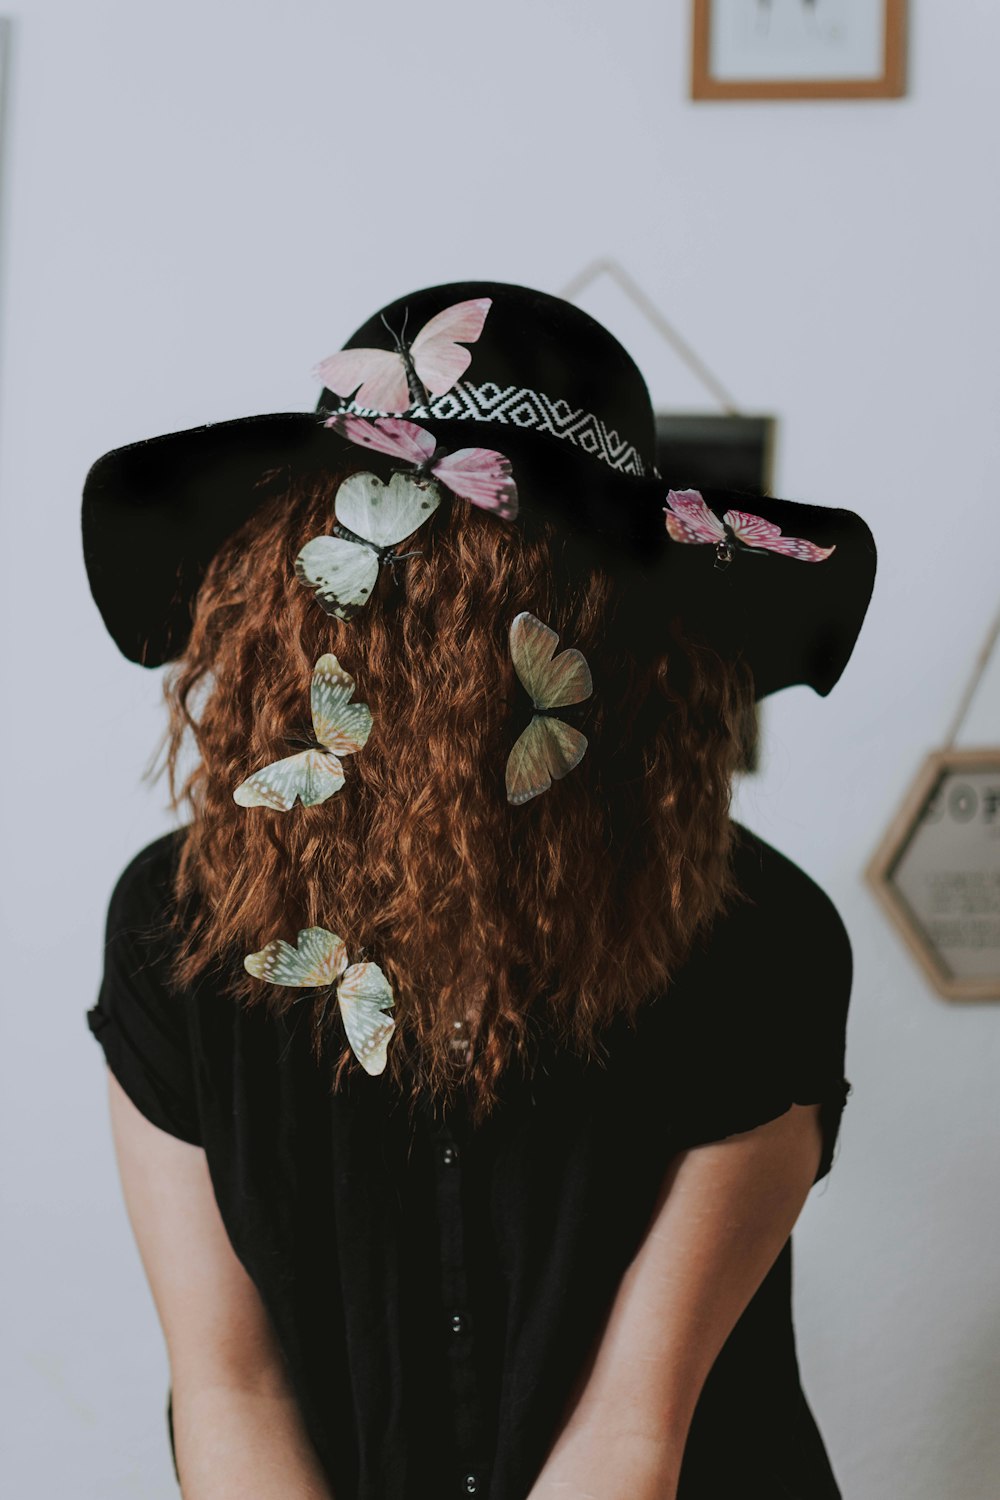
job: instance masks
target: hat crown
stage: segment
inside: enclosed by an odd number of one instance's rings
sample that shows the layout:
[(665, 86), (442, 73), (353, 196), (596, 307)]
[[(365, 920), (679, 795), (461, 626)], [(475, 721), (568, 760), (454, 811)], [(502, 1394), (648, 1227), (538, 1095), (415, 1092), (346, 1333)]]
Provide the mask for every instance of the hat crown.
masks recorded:
[[(492, 302), (480, 337), (468, 346), (472, 362), (454, 390), (433, 402), (435, 415), (476, 418), (548, 430), (625, 472), (650, 473), (655, 467), (655, 419), (646, 383), (631, 357), (613, 335), (586, 312), (561, 298), (513, 284), (479, 281), (463, 281), (417, 290), (381, 308), (346, 341), (344, 348), (394, 349), (394, 335), (412, 342), (429, 319), (457, 303), (486, 297)], [(318, 405), (332, 411), (344, 405), (340, 398), (324, 388)]]

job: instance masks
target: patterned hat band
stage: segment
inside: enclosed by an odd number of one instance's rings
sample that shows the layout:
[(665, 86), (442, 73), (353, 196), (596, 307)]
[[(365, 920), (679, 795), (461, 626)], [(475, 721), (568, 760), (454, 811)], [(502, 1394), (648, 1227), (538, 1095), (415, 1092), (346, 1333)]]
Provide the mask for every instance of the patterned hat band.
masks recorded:
[[(549, 434), (564, 439), (617, 472), (642, 477), (648, 472), (636, 447), (605, 426), (599, 417), (582, 409), (576, 411), (564, 399), (555, 399), (529, 388), (511, 386), (503, 387), (491, 381), (477, 385), (462, 379), (448, 391), (431, 400), (427, 406), (413, 406), (405, 413), (409, 419), (432, 418), (499, 423)], [(323, 408), (328, 413), (354, 414), (366, 417), (386, 417), (394, 414), (361, 405), (349, 399), (332, 408)]]

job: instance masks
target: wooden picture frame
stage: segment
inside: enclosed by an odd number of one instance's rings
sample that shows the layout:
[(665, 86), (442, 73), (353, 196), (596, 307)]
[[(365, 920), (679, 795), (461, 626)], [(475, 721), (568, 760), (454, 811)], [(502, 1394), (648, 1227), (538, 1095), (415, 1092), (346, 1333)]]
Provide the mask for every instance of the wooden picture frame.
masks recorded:
[[(905, 94), (906, 56), (906, 0), (863, 0), (881, 15), (882, 46), (873, 48), (873, 62), (848, 76), (831, 76), (828, 69), (834, 65), (835, 49), (818, 39), (802, 49), (802, 76), (795, 76), (787, 47), (772, 77), (766, 75), (766, 44), (746, 52), (746, 71), (741, 77), (734, 33), (725, 58), (721, 58), (722, 37), (715, 29), (723, 23), (732, 28), (734, 7), (766, 7), (769, 22), (772, 7), (794, 4), (808, 8), (814, 27), (818, 8), (835, 0), (694, 0), (692, 44), (691, 97), (696, 100), (772, 100), (896, 98)], [(873, 14), (869, 21), (873, 26), (880, 17)]]
[[(938, 993), (948, 1000), (1000, 1000), (1000, 747), (936, 751), (925, 759), (864, 874), (878, 901)], [(971, 967), (983, 972), (956, 974), (953, 960), (964, 952)], [(956, 939), (948, 955), (946, 938)]]

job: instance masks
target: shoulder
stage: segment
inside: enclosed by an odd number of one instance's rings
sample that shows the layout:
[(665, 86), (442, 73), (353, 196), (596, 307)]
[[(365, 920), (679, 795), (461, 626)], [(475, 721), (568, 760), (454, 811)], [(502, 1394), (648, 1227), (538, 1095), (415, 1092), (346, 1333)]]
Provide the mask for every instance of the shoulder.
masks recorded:
[(741, 893), (702, 939), (660, 1008), (661, 1044), (647, 1049), (669, 1107), (675, 1137), (688, 1146), (747, 1130), (776, 1117), (795, 1103), (821, 1103), (825, 1146), (819, 1176), (828, 1171), (848, 1085), (844, 1075), (847, 1019), (852, 982), (852, 949), (841, 914), (823, 888), (791, 859), (738, 823), (733, 863)]
[(733, 862), (739, 893), (700, 938), (678, 978), (669, 1008), (676, 1024), (714, 1050), (782, 1051), (809, 1033), (822, 1040), (832, 1054), (841, 1050), (853, 978), (853, 957), (848, 933), (837, 907), (821, 885), (790, 858), (738, 823)]
[(142, 849), (129, 861), (116, 880), (108, 902), (105, 937), (105, 987), (113, 974), (126, 981), (141, 975), (146, 986), (170, 989), (169, 973), (176, 932), (174, 924), (174, 878), (182, 835), (180, 830), (160, 837)]
[(736, 825), (735, 869), (742, 896), (712, 932), (706, 945), (707, 974), (734, 1048), (769, 1056), (787, 1071), (805, 1077), (837, 1078), (842, 1071), (848, 1013), (853, 981), (853, 955), (847, 928), (834, 902), (820, 884), (790, 858), (741, 825)]
[(738, 933), (742, 940), (767, 951), (776, 966), (784, 956), (802, 961), (810, 956), (850, 973), (852, 955), (849, 935), (837, 906), (821, 885), (790, 858), (743, 825), (734, 822), (734, 869), (740, 894), (713, 931), (713, 936)]
[(135, 854), (116, 879), (109, 902), (109, 911), (124, 920), (146, 917), (172, 900), (173, 881), (183, 830), (178, 830), (163, 835)]
[(171, 833), (145, 847), (130, 861), (116, 881), (108, 907), (103, 973), (97, 1002), (87, 1013), (88, 1025), (103, 1049), (110, 1068), (134, 1104), (158, 1127), (191, 1143), (200, 1144), (200, 1128), (188, 1020), (188, 996), (175, 988), (170, 975), (175, 939), (173, 924), (173, 872), (181, 835)]
[(124, 868), (116, 880), (108, 902), (106, 930), (106, 953), (126, 951), (147, 964), (161, 961), (167, 956), (174, 931), (172, 920), (174, 911), (174, 878), (184, 830), (177, 830), (155, 840), (137, 853)]

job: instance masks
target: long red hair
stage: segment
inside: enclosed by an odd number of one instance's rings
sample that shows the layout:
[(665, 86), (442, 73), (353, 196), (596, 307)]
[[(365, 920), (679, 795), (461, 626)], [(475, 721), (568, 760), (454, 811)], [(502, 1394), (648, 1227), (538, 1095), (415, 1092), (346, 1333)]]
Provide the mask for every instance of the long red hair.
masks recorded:
[[(344, 938), (350, 960), (374, 958), (393, 985), (397, 1030), (389, 1045), (389, 1072), (410, 1091), (445, 1097), (463, 1082), (481, 1119), (495, 1103), (498, 1079), (513, 1059), (527, 1060), (541, 1024), (578, 1052), (598, 1056), (606, 1024), (665, 990), (698, 936), (734, 896), (729, 809), (733, 772), (747, 762), (756, 721), (750, 671), (666, 619), (655, 641), (627, 626), (622, 583), (600, 565), (569, 575), (551, 521), (507, 526), (464, 502), (445, 503), (399, 551), (420, 548), (418, 557), (381, 570), (372, 598), (350, 622), (329, 617), (294, 575), (293, 558), (308, 539), (329, 530), (338, 475), (292, 485), (268, 501), (214, 558), (198, 595), (190, 644), (165, 681), (170, 718), (166, 753), (175, 805), (190, 808), (175, 885), (181, 933), (175, 976), (184, 985), (212, 966), (225, 968), (227, 985), (244, 1003), (282, 1012), (299, 1003), (320, 1019), (324, 994), (266, 985), (243, 972), (242, 956), (310, 925), (324, 926)], [(530, 704), (514, 673), (508, 645), (509, 622), (528, 609), (586, 655), (595, 687), (578, 722), (590, 741), (579, 767), (521, 807), (507, 803), (504, 781), (506, 754), (530, 717)], [(232, 790), (253, 771), (291, 752), (306, 725), (312, 666), (330, 651), (356, 680), (355, 697), (371, 707), (374, 727), (363, 751), (345, 760), (346, 785), (326, 803), (285, 813), (236, 806)], [(313, 1031), (315, 1056), (330, 1060), (332, 1087), (352, 1060), (333, 1004)], [(457, 1070), (451, 1040), (471, 1001), (481, 1012), (476, 1044), (467, 1067)], [(187, 736), (194, 735), (196, 762), (185, 770)]]

